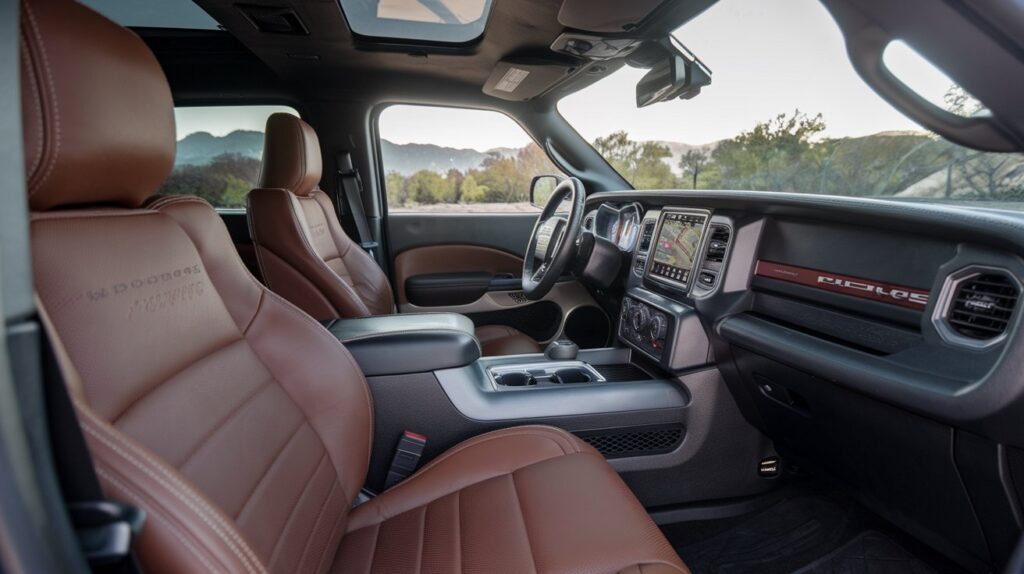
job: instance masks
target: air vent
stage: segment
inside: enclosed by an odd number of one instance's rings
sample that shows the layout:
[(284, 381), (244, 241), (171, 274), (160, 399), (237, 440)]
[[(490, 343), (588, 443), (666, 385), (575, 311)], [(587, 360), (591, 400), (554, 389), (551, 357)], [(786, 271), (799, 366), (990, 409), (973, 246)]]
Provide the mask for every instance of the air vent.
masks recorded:
[(731, 235), (730, 229), (724, 226), (712, 225), (705, 258), (705, 262), (721, 263), (724, 261)]
[(1007, 275), (1000, 273), (983, 273), (966, 278), (957, 286), (948, 311), (947, 320), (954, 331), (967, 338), (982, 341), (992, 340), (1004, 334), (1007, 329), (1018, 299), (1019, 291), (1017, 284)]
[(289, 7), (275, 6), (262, 6), (247, 4), (236, 4), (237, 8), (258, 31), (266, 33), (289, 35), (309, 35), (308, 29), (293, 9)]
[(653, 238), (654, 229), (656, 222), (653, 220), (644, 221), (641, 233), (638, 251), (642, 253), (648, 253), (650, 249)]

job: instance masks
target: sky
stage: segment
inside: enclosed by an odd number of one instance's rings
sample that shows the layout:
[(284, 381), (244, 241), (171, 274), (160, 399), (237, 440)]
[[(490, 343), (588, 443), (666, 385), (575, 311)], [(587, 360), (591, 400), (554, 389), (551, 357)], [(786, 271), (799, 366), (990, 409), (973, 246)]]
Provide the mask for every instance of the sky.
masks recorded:
[[(700, 145), (730, 137), (778, 114), (798, 109), (809, 114), (823, 113), (829, 137), (858, 136), (885, 131), (922, 129), (875, 94), (856, 74), (847, 57), (841, 32), (819, 0), (722, 0), (675, 32), (675, 36), (700, 58), (713, 72), (712, 83), (693, 99), (659, 103), (639, 110), (635, 106), (635, 85), (646, 71), (626, 67), (611, 77), (560, 101), (558, 110), (588, 141), (619, 129), (626, 129), (633, 139), (678, 141)], [(906, 83), (940, 96), (951, 84), (926, 63), (917, 65), (913, 51), (901, 50), (885, 56), (891, 69), (900, 68)]]
[[(798, 110), (810, 114), (823, 113), (827, 137), (861, 136), (884, 131), (923, 129), (884, 102), (856, 75), (847, 58), (840, 30), (818, 0), (722, 0), (674, 33), (691, 50), (713, 71), (713, 82), (694, 99), (659, 103), (639, 110), (635, 106), (635, 84), (646, 71), (626, 67), (611, 76), (559, 102), (558, 110), (589, 141), (617, 130), (626, 130), (633, 139), (675, 141), (692, 144), (703, 144), (729, 138), (779, 114)], [(529, 136), (511, 119), (497, 112), (393, 105), (380, 116), (380, 136), (395, 143), (431, 143), (444, 146), (483, 150), (499, 147), (521, 147), (530, 141)], [(894, 45), (886, 53), (886, 64), (909, 85), (931, 99), (939, 101), (951, 82), (908, 48)], [(238, 129), (261, 129), (267, 112), (260, 110), (217, 110), (178, 112), (179, 138), (199, 129), (219, 135)]]

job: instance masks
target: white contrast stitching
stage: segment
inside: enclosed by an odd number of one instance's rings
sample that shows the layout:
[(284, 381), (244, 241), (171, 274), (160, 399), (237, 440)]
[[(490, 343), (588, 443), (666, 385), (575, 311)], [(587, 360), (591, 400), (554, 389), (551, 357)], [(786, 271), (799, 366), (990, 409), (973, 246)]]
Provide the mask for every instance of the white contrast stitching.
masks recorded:
[[(221, 572), (211, 564), (195, 545), (185, 538), (181, 531), (172, 523), (161, 515), (150, 508), (148, 512), (148, 516), (153, 518), (167, 527), (171, 534), (184, 546), (206, 567), (208, 572)], [(126, 485), (101, 468), (97, 467), (96, 471), (99, 476), (123, 492), (125, 496), (143, 508), (147, 506), (138, 494)]]
[(53, 154), (41, 179), (34, 190), (30, 191), (30, 196), (36, 191), (47, 181), (60, 154), (61, 140), (60, 114), (59, 103), (45, 45), (30, 4), (22, 3), (40, 49), (41, 62), (45, 70), (50, 90), (54, 120), (54, 147)]
[[(161, 485), (192, 510), (216, 533), (225, 541), (230, 549), (238, 556), (249, 571), (263, 572), (263, 568), (256, 556), (244, 541), (205, 501), (191, 493), (189, 488), (155, 461), (146, 453), (137, 449), (115, 433), (108, 433), (110, 438), (105, 437), (96, 429), (101, 429), (107, 432), (102, 425), (97, 423), (95, 415), (87, 408), (79, 406), (79, 412), (86, 414), (89, 425), (83, 425), (83, 429), (120, 455)], [(130, 454), (112, 442), (111, 438), (116, 440), (126, 447), (134, 451), (153, 466), (149, 468)], [(155, 474), (154, 469), (158, 470), (165, 476), (166, 480)]]

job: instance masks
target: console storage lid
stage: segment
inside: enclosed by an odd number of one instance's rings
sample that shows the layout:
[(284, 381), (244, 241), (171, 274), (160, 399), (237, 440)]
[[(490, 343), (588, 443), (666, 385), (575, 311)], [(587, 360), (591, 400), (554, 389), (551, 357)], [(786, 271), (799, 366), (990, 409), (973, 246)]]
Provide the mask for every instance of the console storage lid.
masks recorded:
[(468, 317), (453, 313), (423, 313), (378, 316), (327, 321), (324, 326), (345, 345), (360, 366), (365, 376), (375, 376), (426, 372), (469, 365), (481, 357), (479, 344), (474, 334), (474, 325)]

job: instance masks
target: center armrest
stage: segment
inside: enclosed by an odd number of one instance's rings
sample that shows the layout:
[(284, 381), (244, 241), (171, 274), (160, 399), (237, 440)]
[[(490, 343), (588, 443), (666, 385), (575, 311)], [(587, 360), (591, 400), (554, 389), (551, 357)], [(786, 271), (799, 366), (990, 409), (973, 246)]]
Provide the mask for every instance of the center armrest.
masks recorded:
[(331, 320), (324, 323), (330, 332), (345, 345), (360, 366), (365, 376), (375, 376), (426, 372), (469, 365), (481, 357), (480, 346), (474, 334), (475, 328), (471, 320), (463, 315), (452, 313), (424, 313), (378, 316), (360, 318)]

